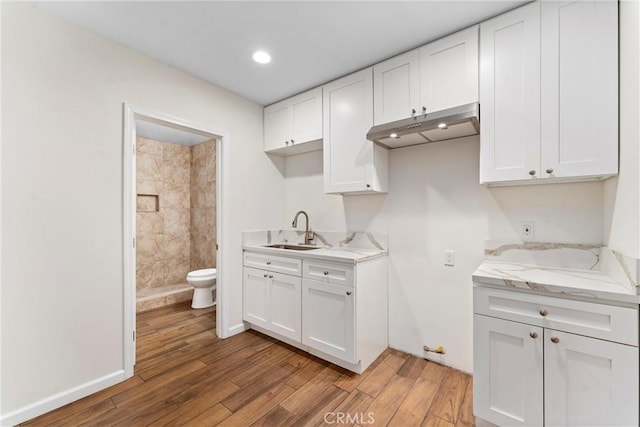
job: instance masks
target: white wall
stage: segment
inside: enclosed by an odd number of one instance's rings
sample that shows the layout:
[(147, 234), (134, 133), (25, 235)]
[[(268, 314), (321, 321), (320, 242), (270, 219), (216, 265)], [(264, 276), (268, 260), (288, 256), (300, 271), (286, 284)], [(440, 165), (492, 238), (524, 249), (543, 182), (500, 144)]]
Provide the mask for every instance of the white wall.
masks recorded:
[(605, 182), (605, 242), (613, 249), (632, 257), (640, 258), (640, 124), (640, 8), (637, 0), (624, 0), (619, 3), (619, 38), (620, 66), (619, 79), (620, 107), (619, 140), (620, 155), (619, 176)]
[(231, 219), (227, 226), (231, 236), (231, 269), (225, 272), (230, 284), (231, 326), (241, 324), (241, 232), (245, 229), (267, 228), (280, 223), (282, 192), (282, 175), (275, 162), (262, 153), (262, 107), (85, 30), (52, 17), (27, 4), (3, 3), (2, 20), (2, 244), (2, 409), (4, 415), (123, 369), (123, 262), (122, 257), (123, 199), (123, 102), (227, 132), (230, 137), (229, 152), (230, 200)]
[[(485, 240), (518, 240), (518, 228), (522, 220), (532, 220), (535, 225), (535, 241), (598, 243), (603, 242), (603, 183), (584, 183), (488, 188), (479, 184), (479, 137), (470, 137), (464, 139), (404, 148), (390, 151), (390, 189), (387, 195), (347, 196), (324, 195), (322, 191), (322, 152), (309, 153), (286, 158), (284, 223), (289, 223), (297, 210), (304, 209), (309, 213), (312, 228), (328, 230), (367, 230), (383, 232), (389, 234), (389, 302), (390, 346), (422, 356), (422, 345), (443, 346), (447, 354), (439, 361), (468, 372), (472, 371), (472, 288), (471, 275), (483, 258)], [(455, 250), (456, 267), (444, 267), (444, 252), (448, 249)]]

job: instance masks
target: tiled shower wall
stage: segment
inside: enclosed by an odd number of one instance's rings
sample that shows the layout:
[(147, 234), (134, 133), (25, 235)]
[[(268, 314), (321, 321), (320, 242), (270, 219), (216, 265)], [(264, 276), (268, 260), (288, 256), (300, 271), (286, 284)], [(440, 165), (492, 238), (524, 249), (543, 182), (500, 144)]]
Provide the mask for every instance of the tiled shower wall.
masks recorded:
[(137, 244), (136, 255), (136, 277), (138, 290), (187, 282), (186, 276), (191, 266), (190, 239), (190, 175), (191, 156), (190, 147), (166, 143), (138, 137), (137, 141), (136, 172), (137, 202), (136, 225)]
[(186, 283), (186, 276), (189, 271), (201, 268), (216, 267), (216, 230), (215, 226), (216, 204), (216, 172), (215, 141), (210, 141), (191, 147), (184, 146), (138, 137), (136, 147), (136, 188), (137, 192), (136, 235), (136, 278), (138, 291), (146, 289)]
[(193, 146), (191, 153), (191, 265), (191, 270), (216, 267), (216, 141), (212, 140)]

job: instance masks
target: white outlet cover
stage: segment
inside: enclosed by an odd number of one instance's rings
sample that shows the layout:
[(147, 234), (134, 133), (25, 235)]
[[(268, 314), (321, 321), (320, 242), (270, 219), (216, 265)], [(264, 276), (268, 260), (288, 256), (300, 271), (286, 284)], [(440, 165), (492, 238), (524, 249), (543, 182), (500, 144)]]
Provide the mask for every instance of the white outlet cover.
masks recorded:
[(445, 266), (454, 266), (455, 264), (455, 251), (451, 250), (445, 250), (444, 252), (445, 258), (444, 262)]
[(522, 223), (521, 221), (520, 233), (520, 237), (529, 239), (534, 237), (534, 225), (533, 221), (523, 221)]

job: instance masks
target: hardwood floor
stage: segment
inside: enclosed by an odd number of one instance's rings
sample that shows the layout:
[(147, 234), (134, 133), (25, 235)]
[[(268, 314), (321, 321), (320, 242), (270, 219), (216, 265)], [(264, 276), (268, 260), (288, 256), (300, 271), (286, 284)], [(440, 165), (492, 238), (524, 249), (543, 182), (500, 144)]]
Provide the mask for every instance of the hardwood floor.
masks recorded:
[(126, 381), (27, 422), (23, 426), (60, 426), (99, 425), (140, 426), (144, 425), (231, 426), (324, 426), (328, 425), (423, 426), (473, 426), (472, 403), (472, 383), (470, 375), (388, 348), (363, 375), (357, 375), (256, 332), (249, 331), (224, 340), (218, 339), (215, 334), (215, 308), (192, 311), (188, 302), (137, 314), (137, 362), (134, 376)]

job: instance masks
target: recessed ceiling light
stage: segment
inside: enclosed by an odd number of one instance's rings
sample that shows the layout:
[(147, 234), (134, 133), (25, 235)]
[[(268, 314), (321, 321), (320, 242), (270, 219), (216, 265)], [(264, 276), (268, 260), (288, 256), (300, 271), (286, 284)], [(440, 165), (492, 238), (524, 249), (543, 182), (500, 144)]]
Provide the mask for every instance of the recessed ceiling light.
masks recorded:
[(447, 124), (445, 123), (440, 123), (438, 126), (438, 128), (443, 129), (447, 129)]
[(266, 64), (270, 62), (271, 61), (271, 57), (267, 52), (261, 51), (256, 51), (253, 55), (253, 60), (261, 64)]
[(392, 138), (398, 138), (398, 135), (395, 133), (391, 133), (389, 136)]

